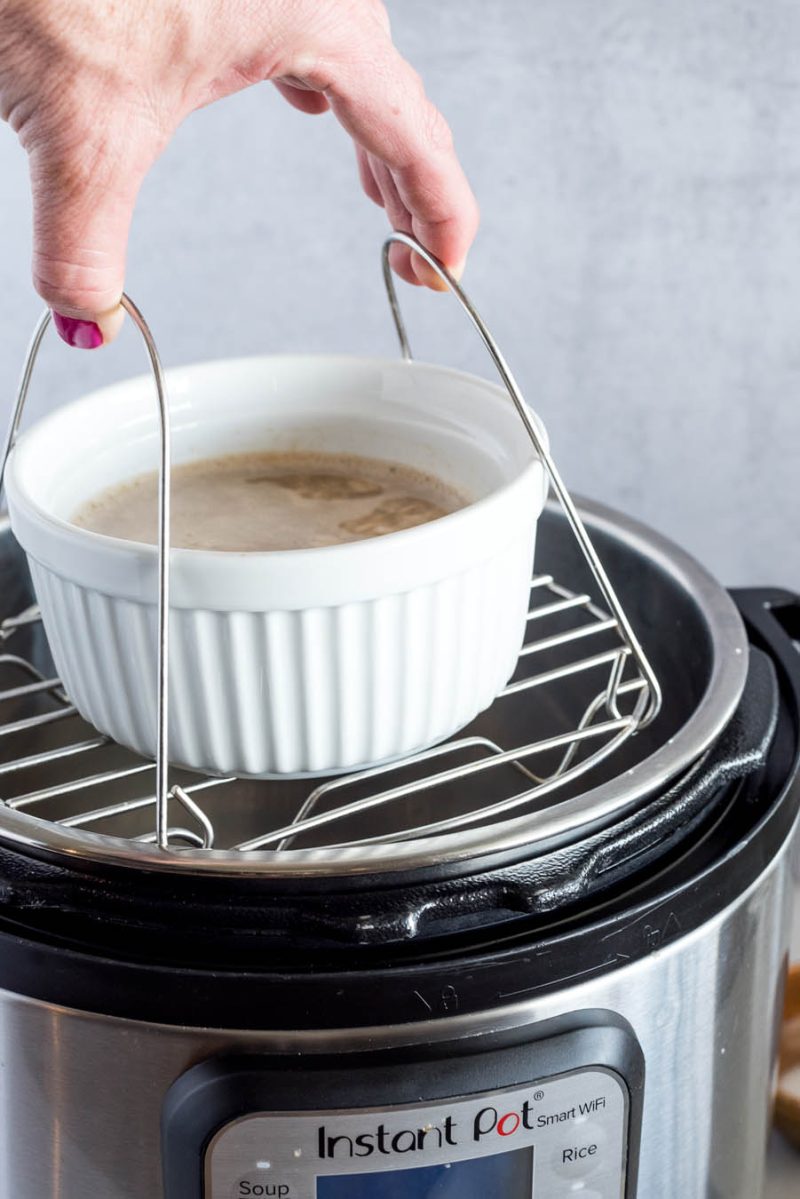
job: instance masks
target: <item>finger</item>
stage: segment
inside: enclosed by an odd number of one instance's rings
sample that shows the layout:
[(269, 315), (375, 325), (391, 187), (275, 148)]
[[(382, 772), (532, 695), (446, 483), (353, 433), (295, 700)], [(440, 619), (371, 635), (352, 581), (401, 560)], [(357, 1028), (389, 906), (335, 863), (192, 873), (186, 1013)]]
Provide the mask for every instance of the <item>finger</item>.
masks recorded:
[(151, 160), (107, 131), (95, 137), (92, 145), (73, 137), (68, 144), (55, 139), (37, 141), (30, 153), (34, 216), (33, 276), (37, 291), (58, 316), (55, 324), (65, 341), (83, 348), (94, 348), (115, 338), (123, 319), (120, 303), (124, 280), (126, 249), (133, 209), (144, 174)]
[(380, 0), (369, 0), (369, 4), (372, 12), (373, 19), (377, 21), (386, 35), (391, 39), (391, 23), (389, 14), (384, 3)]
[[(400, 197), (389, 169), (379, 159), (369, 156), (369, 162), (374, 178), (383, 198), (383, 204), (393, 228), (399, 232), (412, 233), (411, 217)], [(412, 264), (412, 254), (409, 248), (401, 244), (395, 243), (390, 246), (389, 259), (393, 270), (409, 284), (418, 285), (420, 280)]]
[[(361, 147), (356, 146), (356, 151), (362, 185), (367, 196), (380, 206), (386, 209), (393, 226), (397, 231), (410, 231), (410, 217), (399, 200), (396, 189), (388, 171), (379, 160), (372, 160)], [(406, 281), (417, 286), (419, 281), (411, 265), (411, 253), (408, 248), (394, 243), (389, 250), (389, 260), (393, 270)], [(384, 197), (384, 183), (387, 191)], [(390, 212), (389, 205), (394, 206)]]
[(294, 107), (300, 111), (312, 115), (318, 115), (328, 111), (330, 107), (328, 100), (323, 93), (299, 87), (285, 80), (273, 80), (275, 86), (282, 96)]
[[(450, 131), (443, 117), (427, 98), (418, 75), (388, 41), (379, 41), (371, 56), (343, 52), (313, 73), (312, 85), (322, 84), (337, 117), (359, 144), (388, 167), (399, 195), (410, 215), (414, 235), (455, 274), (460, 274), (478, 226), (478, 207), (456, 155)], [(417, 273), (422, 273), (425, 282), (436, 285), (430, 268), (419, 263)]]
[(381, 192), (376, 182), (368, 156), (361, 146), (356, 145), (356, 154), (361, 184), (365, 193), (373, 202), (382, 207), (384, 203)]

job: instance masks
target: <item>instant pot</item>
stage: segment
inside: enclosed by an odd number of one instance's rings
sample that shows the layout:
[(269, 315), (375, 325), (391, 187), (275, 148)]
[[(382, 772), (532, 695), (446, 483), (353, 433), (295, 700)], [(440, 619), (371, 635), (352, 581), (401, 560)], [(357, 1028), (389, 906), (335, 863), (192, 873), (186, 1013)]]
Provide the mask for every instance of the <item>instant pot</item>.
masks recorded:
[[(619, 624), (591, 593), (596, 579), (564, 504), (551, 502), (540, 519), (528, 641), (515, 677), (493, 706), (454, 739), (407, 760), (325, 780), (230, 780), (178, 772), (158, 838), (154, 768), (81, 722), (54, 672), (23, 555), (6, 526), (0, 534), (4, 650), (0, 662), (0, 1191), (2, 1199), (171, 1199), (485, 1199), (756, 1199), (761, 1193), (788, 948), (792, 885), (800, 877), (796, 832), (800, 802), (800, 598), (781, 590), (725, 591), (683, 551), (627, 517), (584, 502), (580, 520), (643, 647), (663, 699), (641, 720), (648, 673), (624, 674), (635, 655), (619, 647)], [(481, 629), (462, 654), (480, 654)]]

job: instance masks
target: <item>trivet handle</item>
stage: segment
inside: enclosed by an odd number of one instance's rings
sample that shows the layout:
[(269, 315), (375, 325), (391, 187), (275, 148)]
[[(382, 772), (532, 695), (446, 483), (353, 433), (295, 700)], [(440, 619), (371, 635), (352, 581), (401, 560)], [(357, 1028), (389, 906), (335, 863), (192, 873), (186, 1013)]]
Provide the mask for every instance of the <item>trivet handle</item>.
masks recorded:
[[(520, 390), (504, 357), (480, 315), (460, 284), (447, 268), (413, 237), (401, 232), (392, 232), (384, 242), (382, 254), (383, 277), (403, 357), (411, 362), (413, 356), (399, 303), (389, 255), (392, 244), (404, 245), (420, 256), (447, 285), (458, 301), (480, 336), (517, 410), (535, 450), (546, 470), (553, 488), (587, 562), (605, 600), (618, 625), (621, 636), (637, 665), (647, 685), (648, 702), (639, 722), (639, 727), (644, 727), (653, 721), (660, 710), (662, 699), (659, 683), (592, 542), (574, 503), (546, 446), (539, 435)], [(607, 702), (612, 715), (619, 717), (617, 695), (625, 660), (620, 657), (620, 663), (610, 682)]]
[[(168, 723), (169, 574), (170, 526), (170, 431), (165, 379), (154, 338), (140, 310), (127, 295), (122, 295), (121, 305), (138, 327), (148, 352), (157, 392), (160, 432), (158, 541), (157, 692), (156, 789), (157, 826), (156, 835), (158, 847), (169, 848), (169, 799), (172, 794), (184, 804), (187, 798), (179, 787), (169, 790)], [(38, 322), (29, 346), (3, 451), (0, 469), (0, 498), (3, 488), (7, 461), (16, 440), (36, 361), (43, 338), (52, 318), (51, 310), (46, 309)]]

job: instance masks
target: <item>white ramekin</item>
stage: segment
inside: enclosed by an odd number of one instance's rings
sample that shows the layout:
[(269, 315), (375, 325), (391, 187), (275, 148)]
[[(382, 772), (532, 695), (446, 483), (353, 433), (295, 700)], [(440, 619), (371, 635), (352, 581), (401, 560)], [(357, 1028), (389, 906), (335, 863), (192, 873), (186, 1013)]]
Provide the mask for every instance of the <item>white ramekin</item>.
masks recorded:
[[(255, 449), (344, 451), (397, 461), (437, 474), (473, 499), (469, 506), (425, 526), (357, 543), (285, 552), (239, 553), (173, 549), (170, 558), (170, 757), (173, 762), (214, 773), (257, 776), (337, 771), (401, 756), (447, 737), (487, 707), (512, 675), (525, 630), (536, 523), (547, 493), (545, 474), (506, 392), (488, 382), (442, 367), (401, 361), (281, 356), (222, 361), (178, 369), (168, 374), (173, 463)], [(69, 523), (79, 506), (107, 486), (157, 466), (158, 430), (153, 379), (145, 376), (98, 391), (53, 413), (21, 436), (7, 464), (6, 485), (12, 528), (27, 554), (55, 664), (72, 701), (86, 719), (120, 743), (152, 757), (155, 747), (157, 550), (152, 546), (109, 538)]]

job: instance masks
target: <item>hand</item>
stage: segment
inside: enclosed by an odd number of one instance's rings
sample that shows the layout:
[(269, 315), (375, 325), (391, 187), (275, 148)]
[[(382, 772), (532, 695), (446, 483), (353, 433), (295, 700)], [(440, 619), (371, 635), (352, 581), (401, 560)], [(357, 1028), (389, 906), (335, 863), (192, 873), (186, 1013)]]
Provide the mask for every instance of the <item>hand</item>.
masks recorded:
[[(192, 110), (267, 79), (297, 108), (312, 115), (331, 109), (355, 142), (362, 183), (368, 196), (384, 207), (394, 228), (412, 233), (458, 275), (478, 226), (477, 206), (455, 154), (448, 124), (426, 97), (420, 79), (392, 45), (386, 12), (379, 0), (0, 0), (0, 114), (15, 130), (29, 155), (34, 209), (34, 284), (55, 313), (58, 331), (68, 342), (90, 349), (112, 339), (120, 325), (126, 244), (134, 206), (142, 181), (180, 123)], [(394, 269), (407, 281), (439, 285), (428, 266), (404, 247), (394, 246), (391, 258)]]

